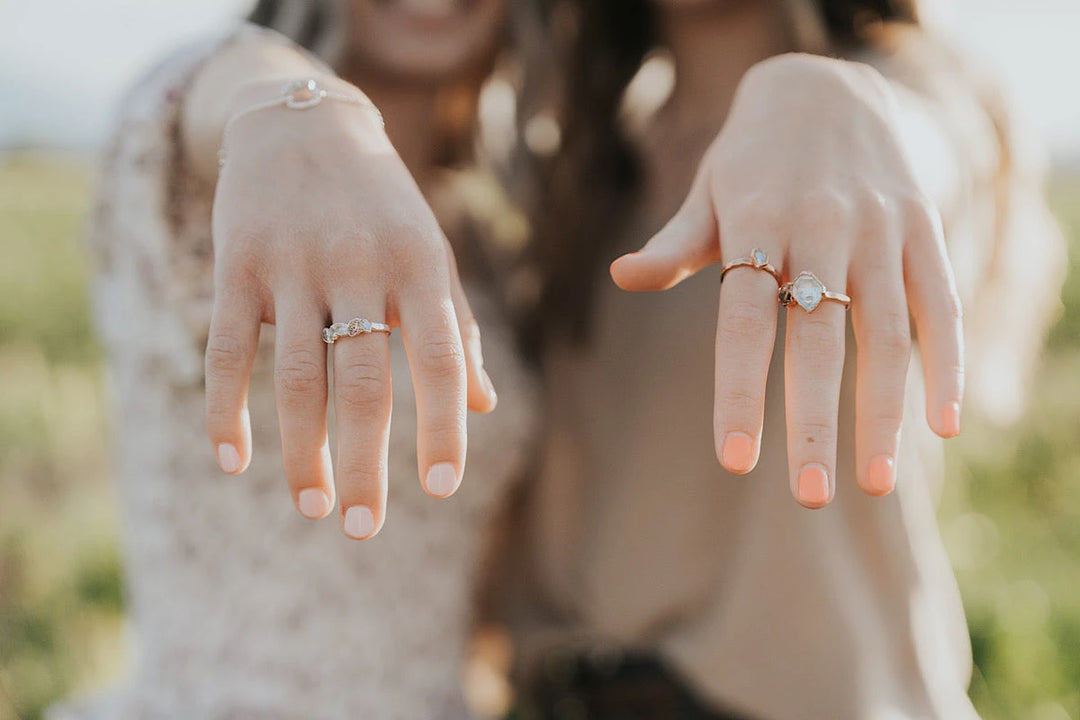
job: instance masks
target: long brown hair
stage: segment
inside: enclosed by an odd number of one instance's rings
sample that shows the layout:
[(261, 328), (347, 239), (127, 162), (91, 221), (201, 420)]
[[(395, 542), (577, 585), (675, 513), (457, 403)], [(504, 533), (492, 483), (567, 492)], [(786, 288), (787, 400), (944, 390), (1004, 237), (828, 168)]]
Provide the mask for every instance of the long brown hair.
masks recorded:
[[(550, 0), (551, 12), (571, 14), (574, 39), (570, 41), (565, 70), (561, 147), (554, 156), (537, 162), (541, 179), (533, 208), (534, 245), (531, 259), (540, 278), (539, 302), (524, 322), (524, 337), (531, 352), (557, 327), (574, 342), (587, 339), (591, 302), (598, 270), (612, 252), (626, 218), (640, 192), (643, 171), (618, 114), (623, 93), (656, 42), (656, 23), (650, 0)], [(918, 26), (918, 17), (914, 0), (806, 0), (797, 9), (797, 0), (785, 0), (792, 15), (796, 9), (808, 10), (811, 16), (792, 21), (815, 26), (811, 32), (795, 27), (792, 34), (798, 50), (854, 55), (874, 43), (868, 28), (888, 23)]]

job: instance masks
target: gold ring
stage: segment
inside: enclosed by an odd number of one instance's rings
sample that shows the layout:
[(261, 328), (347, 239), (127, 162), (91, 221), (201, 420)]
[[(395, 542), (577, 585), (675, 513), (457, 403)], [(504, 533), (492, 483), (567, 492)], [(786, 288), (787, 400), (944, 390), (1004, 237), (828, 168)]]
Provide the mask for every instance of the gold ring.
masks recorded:
[(767, 254), (762, 250), (755, 248), (751, 253), (749, 258), (742, 258), (734, 260), (724, 265), (722, 269), (720, 278), (722, 282), (726, 274), (731, 270), (738, 267), (747, 267), (768, 272), (775, 279), (778, 284), (782, 284), (781, 276), (778, 270), (774, 266), (769, 263)]
[(792, 281), (785, 283), (779, 288), (778, 295), (780, 304), (789, 307), (796, 304), (803, 308), (806, 312), (813, 312), (824, 299), (839, 303), (846, 309), (851, 305), (851, 298), (846, 294), (828, 291), (823, 283), (812, 273), (803, 270)]

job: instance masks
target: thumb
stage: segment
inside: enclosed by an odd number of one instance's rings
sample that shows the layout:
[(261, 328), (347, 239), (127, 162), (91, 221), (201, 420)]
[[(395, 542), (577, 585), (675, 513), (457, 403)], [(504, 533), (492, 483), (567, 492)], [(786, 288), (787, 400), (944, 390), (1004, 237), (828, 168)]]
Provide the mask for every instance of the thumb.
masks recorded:
[(704, 183), (699, 179), (678, 211), (661, 230), (652, 237), (641, 250), (617, 258), (610, 267), (611, 277), (620, 288), (630, 291), (657, 291), (669, 289), (708, 265), (719, 260), (720, 248), (716, 221), (711, 201)]

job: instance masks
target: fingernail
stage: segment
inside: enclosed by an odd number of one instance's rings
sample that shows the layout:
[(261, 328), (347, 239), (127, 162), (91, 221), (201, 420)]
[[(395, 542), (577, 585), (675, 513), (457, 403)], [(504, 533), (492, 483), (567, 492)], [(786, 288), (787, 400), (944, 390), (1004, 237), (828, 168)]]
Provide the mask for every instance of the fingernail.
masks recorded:
[(224, 472), (232, 474), (237, 472), (241, 469), (242, 463), (238, 450), (233, 445), (226, 443), (222, 443), (217, 446), (217, 457), (219, 465)]
[(357, 505), (351, 507), (346, 510), (344, 518), (344, 532), (349, 536), (356, 539), (364, 539), (372, 535), (375, 531), (375, 522), (372, 510), (368, 507), (363, 505)]
[(960, 434), (960, 405), (957, 401), (945, 405), (942, 415), (942, 428), (946, 437), (954, 437)]
[(431, 494), (437, 497), (446, 497), (453, 493), (457, 485), (457, 478), (455, 469), (453, 465), (449, 463), (437, 463), (430, 468), (426, 477), (425, 484), (427, 491)]
[(873, 459), (869, 466), (867, 484), (870, 491), (877, 495), (887, 495), (895, 488), (895, 461), (891, 455), (881, 455)]
[(745, 473), (751, 471), (754, 460), (754, 441), (748, 434), (736, 431), (727, 433), (722, 446), (721, 461), (725, 468), (734, 473)]
[(301, 490), (298, 496), (298, 508), (302, 515), (311, 519), (319, 519), (327, 515), (330, 511), (331, 507), (329, 498), (324, 491), (312, 488)]
[(798, 499), (805, 505), (812, 507), (822, 507), (828, 503), (830, 498), (830, 493), (828, 473), (823, 466), (816, 464), (810, 464), (803, 467), (798, 476)]

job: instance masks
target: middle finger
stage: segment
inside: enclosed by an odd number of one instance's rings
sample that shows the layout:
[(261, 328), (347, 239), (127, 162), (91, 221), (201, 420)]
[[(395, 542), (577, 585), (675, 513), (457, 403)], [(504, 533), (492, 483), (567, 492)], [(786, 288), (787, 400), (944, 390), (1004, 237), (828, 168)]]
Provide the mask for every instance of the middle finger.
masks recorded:
[[(821, 508), (830, 502), (835, 492), (835, 476), (838, 408), (845, 351), (846, 311), (841, 304), (823, 298), (810, 313), (796, 303), (788, 308), (785, 365), (785, 393), (789, 473), (792, 493), (801, 504), (809, 508)], [(845, 292), (846, 259), (818, 255), (804, 256), (793, 252), (790, 259), (793, 277), (804, 271), (812, 272), (829, 291)]]

